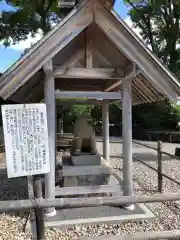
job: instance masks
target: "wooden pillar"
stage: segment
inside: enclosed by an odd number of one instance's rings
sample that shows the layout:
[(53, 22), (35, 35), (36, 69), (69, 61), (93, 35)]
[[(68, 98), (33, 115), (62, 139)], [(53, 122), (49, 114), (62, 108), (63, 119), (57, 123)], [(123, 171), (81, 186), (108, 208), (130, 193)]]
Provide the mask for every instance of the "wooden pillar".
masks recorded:
[(102, 106), (102, 124), (103, 132), (102, 130), (103, 136), (103, 155), (104, 159), (108, 161), (109, 159), (109, 109), (108, 102), (104, 102), (104, 104)]
[[(132, 150), (132, 103), (131, 90), (131, 86), (132, 80), (130, 79), (124, 79), (123, 84), (122, 82), (123, 88), (123, 93), (122, 108), (122, 112), (123, 142), (123, 184), (124, 182), (123, 191), (123, 195), (126, 196), (132, 196), (133, 194), (133, 171)], [(132, 211), (134, 209), (134, 205), (128, 205), (124, 207)]]
[[(47, 115), (48, 133), (49, 141), (50, 167), (50, 171), (45, 177), (45, 197), (47, 198), (51, 198), (51, 199), (55, 198), (55, 174), (56, 154), (56, 113), (55, 108), (56, 110), (55, 95), (55, 84), (53, 75), (52, 62), (53, 61), (49, 61), (43, 68), (45, 73), (44, 84), (44, 98), (47, 110)], [(48, 217), (55, 216), (56, 212), (55, 208), (49, 208), (47, 209), (46, 210), (46, 216)]]

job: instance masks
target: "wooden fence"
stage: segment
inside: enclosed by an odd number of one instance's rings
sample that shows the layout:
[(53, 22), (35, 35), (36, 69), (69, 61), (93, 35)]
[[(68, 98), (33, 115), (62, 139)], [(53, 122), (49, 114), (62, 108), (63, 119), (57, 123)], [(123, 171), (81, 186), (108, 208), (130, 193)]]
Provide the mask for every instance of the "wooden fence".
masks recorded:
[[(158, 165), (157, 169), (144, 162), (136, 157), (134, 157), (135, 159), (158, 173), (158, 189), (160, 193), (155, 194), (151, 195), (133, 196), (124, 196), (102, 197), (80, 198), (70, 198), (44, 199), (42, 193), (42, 183), (41, 176), (33, 177), (32, 184), (33, 193), (31, 194), (30, 199), (22, 200), (18, 200), (0, 201), (0, 212), (14, 212), (19, 211), (28, 210), (34, 211), (35, 215), (35, 219), (36, 231), (35, 235), (37, 240), (44, 240), (45, 238), (44, 209), (52, 207), (58, 207), (59, 209), (72, 208), (86, 207), (103, 206), (108, 206), (110, 205), (115, 206), (132, 204), (141, 203), (162, 202), (171, 201), (180, 201), (180, 193), (162, 193), (163, 188), (162, 183), (163, 176), (168, 179), (179, 185), (180, 183), (174, 179), (168, 176), (162, 172), (162, 155), (167, 155), (172, 158), (180, 160), (180, 158), (170, 154), (162, 151), (162, 146), (161, 142), (158, 142), (157, 148), (154, 148), (145, 144), (133, 141), (135, 143), (147, 147), (156, 151), (157, 153), (157, 161)], [(79, 240), (116, 240), (132, 240), (165, 239), (180, 239), (180, 230), (176, 230), (172, 231), (152, 232), (138, 233), (134, 235), (118, 236), (112, 236), (92, 237), (88, 238), (88, 237), (79, 238)]]
[[(41, 179), (34, 179), (34, 188), (35, 198), (31, 199), (23, 200), (18, 200), (0, 201), (0, 212), (7, 212), (12, 211), (12, 212), (25, 210), (30, 209), (35, 209), (36, 222), (37, 240), (45, 240), (44, 210), (46, 208), (53, 207), (57, 207), (60, 209), (69, 208), (101, 206), (109, 206), (107, 205), (117, 206), (125, 204), (146, 203), (156, 202), (175, 201), (180, 200), (180, 194), (172, 193), (167, 193), (150, 195), (138, 196), (127, 196), (105, 197), (79, 198), (72, 198), (50, 199), (43, 199), (42, 194)], [(173, 239), (176, 237), (180, 237), (180, 230), (176, 230), (174, 231), (162, 232), (152, 233), (152, 232), (134, 235), (135, 236), (113, 236), (112, 238), (103, 236), (105, 237), (99, 239), (121, 240), (126, 239), (126, 240), (133, 239), (143, 240), (150, 239), (166, 239), (164, 238)]]
[(133, 143), (146, 147), (153, 150), (157, 152), (157, 169), (153, 167), (147, 163), (142, 159), (137, 158), (139, 157), (134, 157), (132, 158), (146, 166), (152, 170), (156, 172), (157, 172), (158, 178), (158, 190), (161, 194), (163, 191), (163, 178), (166, 178), (171, 181), (178, 185), (180, 185), (180, 182), (173, 178), (163, 173), (162, 168), (162, 156), (165, 155), (171, 157), (173, 159), (180, 160), (180, 157), (178, 157), (169, 153), (163, 151), (162, 148), (162, 142), (158, 141), (157, 144), (157, 148), (152, 147), (146, 144), (138, 142), (133, 140)]

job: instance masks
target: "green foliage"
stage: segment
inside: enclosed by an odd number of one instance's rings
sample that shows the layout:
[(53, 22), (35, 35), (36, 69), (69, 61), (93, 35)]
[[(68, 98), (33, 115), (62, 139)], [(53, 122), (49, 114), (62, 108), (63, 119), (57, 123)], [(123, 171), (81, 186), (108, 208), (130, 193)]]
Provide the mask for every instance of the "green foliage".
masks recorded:
[(134, 26), (139, 28), (143, 39), (151, 48), (154, 53), (162, 60), (165, 65), (169, 67), (170, 70), (178, 76), (180, 76), (180, 51), (179, 47), (177, 47), (180, 41), (180, 28), (179, 24), (180, 20), (180, 0), (172, 1), (174, 0), (148, 0), (142, 1), (144, 0), (136, 1), (127, 0), (125, 1), (131, 8), (129, 14), (134, 24)]
[[(130, 8), (129, 14), (133, 22), (134, 26), (140, 29), (141, 35), (144, 41), (161, 60), (173, 73), (180, 77), (180, 49), (178, 46), (180, 43), (180, 0), (123, 0)], [(54, 25), (69, 12), (69, 9), (63, 9), (58, 5), (60, 0), (6, 0), (6, 3), (12, 6), (15, 10), (7, 11), (3, 11), (0, 17), (0, 41), (3, 41), (5, 46), (16, 43), (27, 38), (28, 34), (34, 35), (40, 28), (45, 35)], [(175, 129), (178, 121), (180, 120), (180, 107), (167, 101), (161, 101), (163, 102), (133, 107), (133, 122), (134, 126), (138, 126), (142, 129)], [(101, 107), (84, 105), (75, 105), (67, 109), (63, 110), (64, 122), (67, 126), (71, 126), (80, 113), (86, 113), (92, 116), (93, 122), (96, 125), (101, 124)], [(119, 125), (121, 124), (121, 113), (113, 103), (110, 107), (110, 122)]]
[(73, 105), (69, 107), (65, 107), (63, 111), (63, 117), (64, 131), (67, 132), (72, 132), (73, 130), (73, 126), (75, 121), (80, 114), (86, 114), (90, 116), (92, 115), (91, 113), (94, 107), (91, 105)]
[(6, 0), (6, 3), (11, 6), (15, 10), (7, 11), (3, 11), (0, 17), (0, 41), (4, 41), (3, 42), (5, 46), (9, 46), (10, 44), (14, 44), (22, 40), (26, 40), (29, 33), (33, 36), (40, 28), (44, 34), (48, 32), (52, 27), (55, 24), (60, 21), (60, 19), (68, 12), (67, 8), (64, 12), (59, 4), (59, 0)]
[(93, 106), (91, 105), (73, 105), (71, 108), (70, 115), (76, 117), (82, 114), (86, 114), (90, 116), (91, 114), (91, 113)]
[[(178, 77), (180, 77), (180, 50), (179, 46), (180, 40), (180, 0), (172, 1), (174, 0), (138, 0), (140, 1), (125, 0), (126, 3), (130, 8), (129, 14), (134, 25), (134, 26), (138, 28), (142, 37), (145, 42), (151, 49), (172, 72)], [(135, 126), (140, 126), (141, 129), (175, 129), (179, 120), (180, 122), (180, 107), (167, 101), (161, 101), (163, 102), (137, 106), (133, 108), (133, 121)]]
[(175, 122), (177, 124), (179, 121), (180, 123), (180, 105), (176, 104), (178, 103), (171, 102), (170, 104), (169, 113), (169, 118), (171, 118), (170, 120)]

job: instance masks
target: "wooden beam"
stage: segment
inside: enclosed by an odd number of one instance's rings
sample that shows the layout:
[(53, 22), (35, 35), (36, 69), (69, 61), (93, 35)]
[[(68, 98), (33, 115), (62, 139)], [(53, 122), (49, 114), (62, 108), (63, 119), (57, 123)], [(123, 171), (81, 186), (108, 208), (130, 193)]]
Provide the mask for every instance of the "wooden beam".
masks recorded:
[(112, 68), (78, 68), (74, 67), (68, 68), (58, 68), (56, 67), (54, 71), (54, 77), (57, 78), (81, 78), (102, 79), (111, 79), (111, 78), (115, 79), (120, 78), (120, 75), (118, 73), (118, 69)]
[(57, 89), (61, 89), (63, 91), (81, 91), (85, 92), (90, 91), (101, 91), (102, 89), (98, 86), (91, 86), (87, 85), (75, 84), (74, 85), (70, 84), (65, 84), (60, 87), (57, 87)]
[(112, 99), (117, 100), (122, 98), (121, 92), (108, 92), (92, 91), (87, 92), (79, 91), (62, 91), (56, 90), (55, 93), (55, 98), (63, 99), (68, 98), (66, 99), (71, 98), (71, 99), (74, 98), (87, 99), (108, 100)]
[(133, 64), (133, 66), (130, 73), (129, 71), (128, 73), (125, 77), (120, 79), (116, 82), (110, 86), (104, 89), (104, 91), (110, 91), (115, 88), (121, 85), (122, 83), (122, 81), (127, 81), (128, 79), (132, 79), (137, 76), (137, 75), (141, 73), (141, 71), (139, 68), (138, 70), (136, 64)]
[(63, 8), (72, 8), (76, 5), (76, 1), (74, 0), (70, 1), (62, 0), (60, 1), (58, 1), (58, 7)]
[(64, 100), (63, 99), (61, 100), (56, 102), (56, 106), (61, 105), (69, 106), (70, 105), (75, 105), (73, 104), (78, 105), (78, 104), (82, 105), (102, 105), (103, 103), (103, 101), (99, 100), (84, 100), (86, 101), (81, 100), (83, 101), (79, 100), (72, 99)]
[(47, 62), (43, 65), (43, 70), (47, 78), (48, 77), (53, 77), (53, 73), (52, 60), (51, 60)]
[(115, 88), (120, 86), (122, 82), (122, 80), (118, 80), (117, 82), (108, 87), (103, 90), (108, 92), (109, 91), (110, 91)]
[[(84, 58), (85, 51), (84, 49), (80, 49), (75, 52), (73, 54), (70, 59), (69, 59), (62, 64), (61, 67), (62, 68), (67, 68), (75, 66), (77, 66), (78, 63), (79, 65), (80, 60)], [(57, 66), (58, 68), (58, 62), (56, 65), (56, 62), (53, 66), (53, 67), (55, 70)], [(62, 54), (63, 56), (63, 53)]]
[(113, 66), (113, 64), (108, 60), (110, 59), (105, 58), (101, 52), (97, 49), (99, 47), (98, 46), (94, 47), (95, 49), (94, 48), (95, 59), (98, 59), (98, 62), (102, 62), (104, 66), (104, 63), (106, 67), (107, 65), (107, 67), (112, 68)]
[(85, 33), (86, 42), (85, 57), (86, 65), (85, 63), (86, 67), (87, 68), (92, 68), (93, 66), (93, 45), (92, 34), (90, 30), (90, 28), (88, 28)]

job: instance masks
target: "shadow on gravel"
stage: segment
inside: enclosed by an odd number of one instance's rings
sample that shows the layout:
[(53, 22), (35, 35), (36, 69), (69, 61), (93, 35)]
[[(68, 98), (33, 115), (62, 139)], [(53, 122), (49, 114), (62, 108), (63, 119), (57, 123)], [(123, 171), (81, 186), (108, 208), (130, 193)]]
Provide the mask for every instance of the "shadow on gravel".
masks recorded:
[[(28, 197), (28, 189), (27, 180), (25, 177), (19, 178), (14, 178), (8, 179), (7, 174), (7, 169), (5, 168), (1, 169), (0, 170), (0, 201), (15, 200), (20, 200), (27, 199)], [(13, 216), (16, 215), (23, 216), (25, 212), (20, 212), (22, 213), (17, 212), (16, 214), (14, 213), (9, 212), (8, 214), (13, 215)]]

